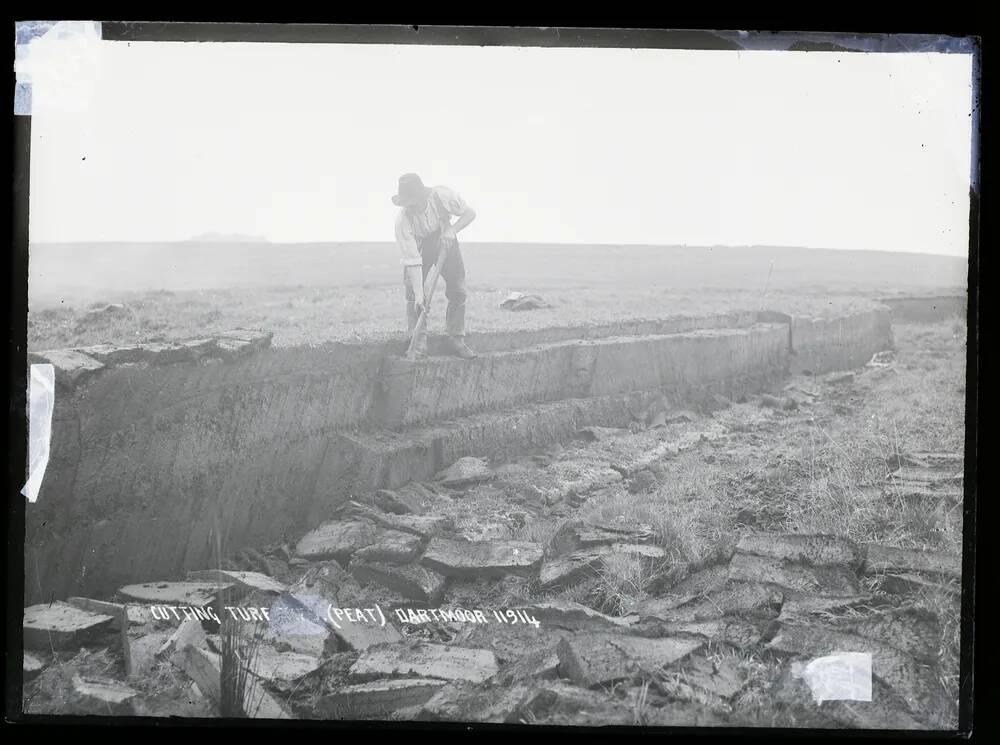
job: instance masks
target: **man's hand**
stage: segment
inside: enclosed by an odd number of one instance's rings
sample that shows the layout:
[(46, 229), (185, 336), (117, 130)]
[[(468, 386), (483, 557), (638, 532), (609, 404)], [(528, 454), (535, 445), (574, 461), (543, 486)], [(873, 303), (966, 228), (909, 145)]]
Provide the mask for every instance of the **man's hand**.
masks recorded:
[(446, 245), (450, 245), (457, 241), (457, 236), (456, 232), (453, 227), (450, 226), (445, 228), (442, 232), (441, 238), (442, 242)]

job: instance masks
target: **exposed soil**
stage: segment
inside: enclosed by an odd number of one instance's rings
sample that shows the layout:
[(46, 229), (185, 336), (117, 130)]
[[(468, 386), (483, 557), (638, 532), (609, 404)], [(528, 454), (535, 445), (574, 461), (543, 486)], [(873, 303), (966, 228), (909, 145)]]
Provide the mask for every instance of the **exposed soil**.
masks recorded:
[[(588, 428), (573, 442), (508, 463), (489, 463), (486, 474), (459, 486), (409, 484), (393, 493), (359, 495), (334, 522), (375, 526), (350, 535), (370, 562), (409, 579), (385, 582), (359, 572), (354, 552), (302, 559), (302, 543), (262, 547), (220, 561), (221, 568), (264, 573), (287, 586), (281, 595), (251, 592), (239, 605), (305, 608), (303, 598), (318, 597), (341, 608), (382, 608), (399, 637), (359, 627), (354, 637), (311, 612), (319, 645), (306, 634), (276, 632), (266, 645), (286, 655), (293, 650), (317, 662), (309, 672), (266, 676), (261, 685), (288, 716), (307, 718), (379, 718), (550, 723), (950, 729), (957, 726), (959, 619), (958, 579), (943, 556), (961, 556), (962, 498), (953, 488), (964, 450), (965, 326), (949, 323), (894, 326), (895, 352), (853, 373), (794, 377), (767, 397), (722, 401), (701, 411), (667, 411), (649, 427), (631, 430)], [(25, 684), (25, 708), (32, 713), (75, 713), (74, 674), (123, 680), (120, 637), (96, 637), (71, 654), (42, 650), (43, 672)], [(186, 662), (164, 658), (147, 675), (129, 682), (135, 712), (153, 716), (217, 716), (219, 702), (196, 686)], [(806, 664), (844, 651), (871, 654), (871, 701), (814, 701)], [(108, 340), (107, 331), (68, 330), (75, 315), (33, 321), (34, 346)], [(490, 623), (402, 617), (392, 611), (404, 609), (483, 609)], [(919, 551), (920, 561), (905, 553), (876, 567), (869, 544)], [(175, 630), (177, 622), (134, 623), (129, 639)], [(490, 612), (523, 609), (520, 625), (500, 623)], [(145, 318), (185, 306), (173, 297)], [(288, 298), (290, 319), (308, 300)], [(191, 644), (212, 652), (212, 635)], [(169, 326), (180, 336), (190, 313)], [(319, 301), (311, 324), (330, 312)], [(417, 584), (429, 594), (422, 602), (411, 595)], [(416, 555), (406, 536), (422, 535)], [(232, 317), (201, 321), (233, 326)], [(572, 318), (572, 302), (556, 312)]]

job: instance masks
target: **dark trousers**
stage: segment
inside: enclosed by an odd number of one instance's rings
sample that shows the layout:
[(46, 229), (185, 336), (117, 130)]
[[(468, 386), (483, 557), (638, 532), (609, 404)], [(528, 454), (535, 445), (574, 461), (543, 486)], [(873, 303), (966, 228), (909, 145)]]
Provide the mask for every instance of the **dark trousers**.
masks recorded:
[[(465, 317), (465, 307), (467, 295), (465, 284), (465, 268), (459, 245), (457, 241), (450, 246), (439, 276), (445, 283), (445, 295), (448, 302), (446, 312), (446, 330), (449, 335), (459, 337), (464, 335)], [(439, 231), (429, 235), (423, 239), (419, 247), (422, 258), (423, 277), (425, 281), (431, 269), (435, 264), (440, 252), (440, 235)], [(404, 269), (404, 281), (408, 311), (411, 327), (416, 321), (412, 311), (416, 298), (416, 294), (408, 281)]]

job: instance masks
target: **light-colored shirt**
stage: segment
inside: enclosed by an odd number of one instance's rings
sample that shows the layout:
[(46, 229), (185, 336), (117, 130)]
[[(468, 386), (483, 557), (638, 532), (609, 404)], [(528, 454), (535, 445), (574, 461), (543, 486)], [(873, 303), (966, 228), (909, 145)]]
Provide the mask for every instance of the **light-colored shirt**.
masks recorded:
[(401, 208), (397, 217), (395, 228), (396, 239), (402, 253), (401, 263), (405, 266), (418, 266), (422, 264), (422, 258), (419, 251), (419, 244), (426, 236), (445, 226), (450, 224), (450, 216), (461, 217), (469, 207), (461, 196), (446, 186), (433, 186), (432, 190), (440, 199), (441, 204), (447, 214), (439, 214), (437, 202), (433, 194), (429, 195), (425, 209), (422, 213), (416, 214), (406, 208)]

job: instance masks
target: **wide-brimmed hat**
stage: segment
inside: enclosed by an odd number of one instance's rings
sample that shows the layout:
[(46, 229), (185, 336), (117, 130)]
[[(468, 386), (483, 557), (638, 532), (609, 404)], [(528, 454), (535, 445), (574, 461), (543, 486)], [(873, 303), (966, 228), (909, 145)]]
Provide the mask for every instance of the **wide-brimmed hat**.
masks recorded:
[(420, 203), (427, 195), (430, 190), (424, 185), (419, 175), (413, 173), (409, 173), (399, 177), (398, 189), (398, 193), (392, 197), (392, 201), (395, 205), (403, 207), (412, 206)]

